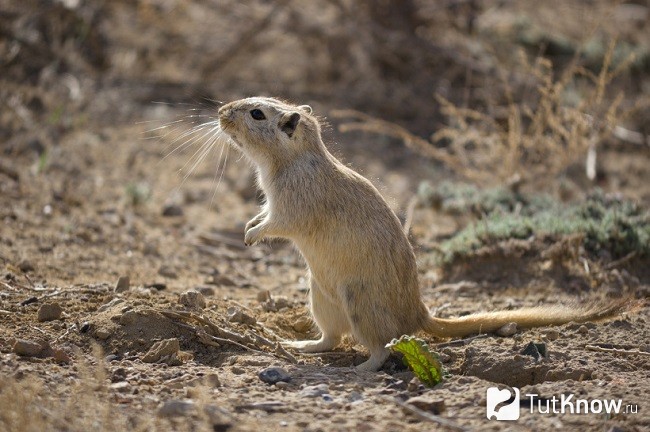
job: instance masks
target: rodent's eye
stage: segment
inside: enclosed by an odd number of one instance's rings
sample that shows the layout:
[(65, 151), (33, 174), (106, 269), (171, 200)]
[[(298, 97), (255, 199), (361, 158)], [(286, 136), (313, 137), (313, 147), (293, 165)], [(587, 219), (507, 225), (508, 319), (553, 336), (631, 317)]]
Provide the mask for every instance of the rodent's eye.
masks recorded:
[(263, 112), (259, 109), (254, 109), (250, 111), (251, 117), (256, 120), (262, 120), (266, 119), (266, 118)]

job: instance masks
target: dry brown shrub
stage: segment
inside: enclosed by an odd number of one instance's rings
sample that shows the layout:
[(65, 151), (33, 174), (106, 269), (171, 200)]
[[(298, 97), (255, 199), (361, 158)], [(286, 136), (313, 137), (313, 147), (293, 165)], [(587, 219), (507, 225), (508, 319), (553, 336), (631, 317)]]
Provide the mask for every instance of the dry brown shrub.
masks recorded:
[[(429, 140), (417, 136), (399, 125), (350, 110), (336, 110), (331, 115), (348, 120), (338, 127), (342, 132), (361, 131), (376, 133), (400, 139), (410, 148), (421, 155), (443, 163), (465, 178), (473, 181), (499, 183), (532, 179), (558, 175), (575, 163), (585, 161), (587, 176), (594, 180), (597, 148), (612, 137), (637, 144), (650, 145), (648, 139), (621, 126), (630, 115), (650, 104), (650, 97), (638, 97), (633, 104), (624, 105), (624, 96), (622, 92), (612, 95), (609, 86), (612, 80), (627, 70), (634, 60), (632, 54), (614, 66), (612, 60), (617, 43), (611, 42), (599, 73), (594, 73), (579, 65), (577, 58), (557, 78), (550, 60), (540, 57), (531, 62), (523, 50), (519, 51), (516, 73), (519, 81), (513, 86), (504, 74), (499, 78), (507, 104), (494, 106), (488, 113), (469, 108), (460, 107), (439, 95), (435, 97), (447, 119), (447, 125), (432, 135)], [(579, 92), (579, 97), (570, 97)]]

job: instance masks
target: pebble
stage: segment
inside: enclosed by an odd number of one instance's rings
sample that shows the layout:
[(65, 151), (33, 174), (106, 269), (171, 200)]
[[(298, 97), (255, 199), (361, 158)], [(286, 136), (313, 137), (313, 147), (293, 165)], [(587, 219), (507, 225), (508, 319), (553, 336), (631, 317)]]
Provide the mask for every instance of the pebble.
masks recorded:
[(97, 309), (97, 312), (102, 312), (107, 310), (119, 304), (124, 302), (124, 300), (119, 298), (115, 298), (110, 301), (109, 302), (102, 305)]
[(441, 414), (446, 408), (444, 399), (431, 399), (431, 397), (425, 396), (417, 396), (411, 398), (407, 400), (407, 403), (416, 407), (422, 410), (430, 412), (436, 415)]
[(184, 212), (181, 206), (174, 204), (165, 204), (162, 211), (162, 216), (169, 217), (174, 217), (181, 216), (185, 213)]
[(206, 303), (205, 299), (202, 294), (196, 291), (191, 290), (185, 292), (180, 295), (179, 300), (180, 304), (192, 309), (202, 309), (206, 307)]
[(114, 288), (114, 291), (118, 293), (128, 291), (130, 287), (130, 280), (129, 276), (120, 276), (117, 281)]
[(38, 302), (38, 298), (34, 296), (32, 296), (20, 302), (21, 307), (22, 306), (25, 306), (30, 304)]
[(291, 377), (288, 372), (284, 369), (279, 367), (269, 367), (259, 372), (258, 376), (260, 380), (266, 383), (271, 384), (275, 384), (281, 382), (287, 382), (291, 381)]
[(513, 322), (506, 324), (500, 328), (496, 331), (496, 334), (500, 336), (505, 337), (513, 336), (517, 331), (517, 324)]
[(170, 338), (156, 342), (142, 358), (142, 361), (146, 363), (154, 363), (159, 361), (164, 356), (170, 356), (180, 351), (180, 344), (178, 339), (174, 338)]
[(577, 330), (578, 333), (583, 334), (587, 334), (589, 330), (587, 326), (583, 325), (581, 325)]
[(161, 266), (158, 270), (158, 274), (164, 277), (170, 278), (174, 279), (178, 277), (177, 273), (174, 269), (168, 266)]
[(87, 322), (83, 322), (79, 330), (81, 333), (85, 333), (89, 331), (91, 326), (89, 322), (85, 321)]
[(227, 311), (229, 317), (229, 321), (232, 322), (240, 323), (249, 325), (253, 325), (257, 323), (256, 319), (239, 308), (237, 307), (229, 307)]
[(43, 351), (43, 346), (39, 343), (27, 340), (21, 339), (17, 339), (13, 346), (13, 350), (17, 355), (22, 356), (30, 357), (37, 356)]
[(138, 313), (134, 311), (127, 311), (122, 314), (119, 319), (119, 323), (124, 326), (131, 325), (135, 323), (137, 321), (138, 317)]
[(261, 303), (265, 302), (271, 299), (270, 291), (266, 290), (265, 290), (258, 292), (256, 298), (257, 296), (257, 301)]
[(204, 296), (213, 296), (215, 295), (215, 291), (214, 288), (207, 286), (199, 286), (194, 289), (194, 290), (200, 293)]
[(38, 315), (37, 317), (39, 322), (52, 321), (60, 318), (62, 314), (63, 310), (58, 303), (47, 303), (40, 306), (38, 310)]
[(329, 386), (326, 384), (319, 384), (317, 385), (304, 387), (299, 393), (299, 396), (311, 398), (318, 397), (329, 393)]
[(305, 333), (309, 331), (313, 326), (313, 323), (311, 319), (307, 317), (304, 316), (297, 319), (293, 326), (293, 329), (297, 332), (301, 333)]
[(51, 350), (51, 355), (53, 358), (55, 362), (60, 363), (66, 363), (66, 364), (71, 362), (71, 358), (69, 356), (63, 349), (59, 348), (55, 348)]
[(172, 400), (166, 401), (158, 411), (158, 416), (165, 417), (175, 417), (182, 416), (186, 415), (194, 410), (195, 406), (194, 402), (191, 400), (184, 399), (186, 400)]
[(108, 339), (111, 335), (112, 334), (109, 330), (105, 329), (97, 329), (95, 332), (95, 337), (100, 340), (104, 340)]
[(549, 329), (551, 330), (547, 330), (544, 335), (549, 341), (553, 341), (558, 339), (560, 336), (560, 335), (559, 331), (554, 329)]
[(28, 260), (22, 260), (19, 264), (18, 262), (18, 267), (22, 272), (26, 273), (35, 270), (35, 268), (33, 264)]

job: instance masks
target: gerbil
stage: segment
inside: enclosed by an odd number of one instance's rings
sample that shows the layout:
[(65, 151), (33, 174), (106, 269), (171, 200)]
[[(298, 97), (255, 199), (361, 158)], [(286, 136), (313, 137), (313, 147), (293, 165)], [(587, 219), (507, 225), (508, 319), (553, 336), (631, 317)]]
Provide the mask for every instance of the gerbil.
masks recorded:
[(510, 311), (481, 313), (453, 319), (432, 318), (421, 300), (414, 252), (398, 219), (377, 190), (367, 179), (338, 161), (323, 144), (319, 122), (308, 106), (296, 106), (271, 98), (254, 97), (228, 103), (219, 109), (220, 127), (254, 164), (257, 170), (259, 184), (265, 195), (266, 201), (260, 213), (247, 223), (245, 230), (245, 244), (251, 245), (270, 237), (288, 238), (294, 242), (308, 264), (309, 273), (311, 313), (322, 334), (319, 340), (289, 342), (290, 346), (305, 352), (320, 352), (334, 348), (344, 334), (351, 334), (370, 351), (370, 358), (357, 367), (362, 370), (378, 370), (390, 352), (384, 347), (391, 339), (423, 330), (437, 337), (458, 337), (481, 332), (491, 332), (510, 322), (526, 327), (562, 324), (571, 321), (587, 321), (611, 315), (618, 310), (618, 306), (603, 307), (543, 306)]

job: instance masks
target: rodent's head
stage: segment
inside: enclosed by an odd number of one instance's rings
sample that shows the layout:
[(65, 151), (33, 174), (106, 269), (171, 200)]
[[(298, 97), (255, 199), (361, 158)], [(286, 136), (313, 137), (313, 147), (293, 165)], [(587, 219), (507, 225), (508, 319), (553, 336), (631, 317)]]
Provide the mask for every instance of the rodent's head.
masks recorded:
[(228, 103), (218, 110), (220, 127), (245, 154), (258, 163), (266, 163), (270, 160), (285, 161), (294, 159), (305, 152), (321, 150), (320, 127), (317, 119), (311, 115), (312, 110), (308, 105), (294, 106), (276, 99), (261, 97), (253, 97)]

